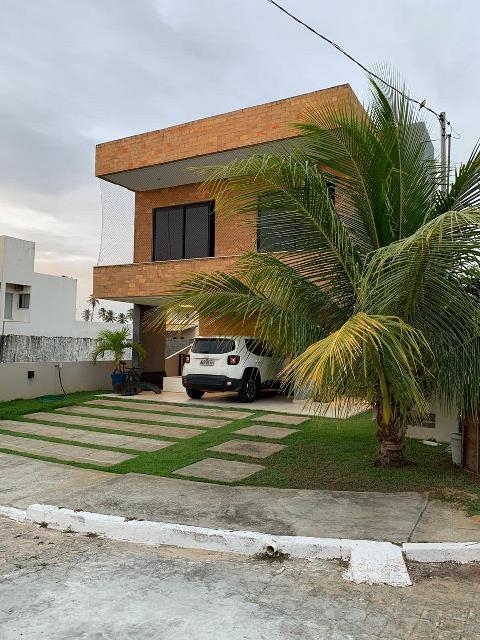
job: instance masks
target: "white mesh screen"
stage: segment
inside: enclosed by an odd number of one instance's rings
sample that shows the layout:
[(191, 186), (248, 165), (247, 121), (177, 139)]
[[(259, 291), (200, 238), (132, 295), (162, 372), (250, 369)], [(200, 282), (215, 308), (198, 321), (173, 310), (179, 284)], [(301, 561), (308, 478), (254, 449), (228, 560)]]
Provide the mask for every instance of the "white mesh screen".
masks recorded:
[(101, 242), (97, 266), (103, 266), (119, 264), (128, 264), (133, 262), (135, 193), (127, 189), (104, 180), (100, 180), (100, 186), (102, 209), (102, 225)]

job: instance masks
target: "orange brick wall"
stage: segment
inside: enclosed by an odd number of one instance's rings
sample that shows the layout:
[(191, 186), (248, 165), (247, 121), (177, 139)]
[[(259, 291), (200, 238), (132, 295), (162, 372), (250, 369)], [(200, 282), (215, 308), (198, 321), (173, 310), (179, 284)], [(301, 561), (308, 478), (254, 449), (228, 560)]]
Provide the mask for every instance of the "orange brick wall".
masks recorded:
[(93, 290), (95, 296), (102, 299), (126, 300), (132, 302), (138, 301), (141, 305), (141, 297), (159, 297), (170, 289), (174, 283), (198, 272), (208, 272), (216, 270), (230, 270), (238, 258), (237, 256), (226, 257), (158, 262), (147, 262), (121, 265), (94, 267)]
[(201, 155), (299, 136), (297, 132), (291, 124), (304, 120), (310, 109), (322, 110), (342, 105), (352, 105), (359, 110), (363, 109), (348, 83), (338, 86), (248, 108), (126, 138), (97, 145), (96, 154), (96, 177), (147, 166), (164, 163), (186, 158), (193, 158)]
[[(136, 193), (135, 210), (134, 262), (147, 262), (152, 260), (153, 208), (188, 204), (213, 199), (212, 194), (200, 183), (193, 184)], [(239, 224), (223, 211), (220, 205), (215, 209), (215, 256), (226, 256), (234, 254), (239, 254), (256, 249), (256, 222), (254, 218), (250, 221), (243, 221)]]
[(235, 335), (242, 336), (240, 335), (255, 336), (255, 320), (250, 320), (243, 323), (237, 323), (233, 324), (229, 323), (221, 323), (214, 319), (202, 318), (199, 322), (199, 336), (212, 336)]

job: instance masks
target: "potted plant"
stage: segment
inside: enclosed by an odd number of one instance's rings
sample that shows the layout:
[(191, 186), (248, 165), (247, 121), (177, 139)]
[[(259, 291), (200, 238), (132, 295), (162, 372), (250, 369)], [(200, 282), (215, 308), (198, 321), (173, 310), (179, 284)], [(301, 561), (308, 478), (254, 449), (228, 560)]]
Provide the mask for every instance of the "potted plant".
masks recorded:
[(118, 330), (103, 329), (95, 339), (95, 347), (92, 353), (93, 362), (95, 363), (99, 357), (103, 357), (107, 351), (113, 353), (113, 359), (115, 364), (115, 368), (111, 375), (112, 385), (114, 389), (125, 381), (127, 375), (122, 370), (121, 364), (124, 359), (124, 354), (127, 349), (131, 349), (137, 353), (140, 358), (144, 358), (146, 354), (145, 350), (141, 344), (130, 339), (128, 327)]

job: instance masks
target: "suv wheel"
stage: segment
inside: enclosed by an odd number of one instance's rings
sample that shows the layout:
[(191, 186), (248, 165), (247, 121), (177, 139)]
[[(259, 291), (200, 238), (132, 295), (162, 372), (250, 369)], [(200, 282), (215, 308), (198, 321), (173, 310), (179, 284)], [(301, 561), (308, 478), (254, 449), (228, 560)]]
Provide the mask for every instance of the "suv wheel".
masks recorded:
[(186, 392), (188, 396), (192, 399), (198, 399), (198, 400), (202, 398), (205, 392), (201, 390), (195, 389), (186, 388)]
[(257, 397), (258, 391), (258, 379), (256, 375), (248, 374), (244, 378), (242, 386), (238, 393), (238, 397), (240, 402), (249, 403), (254, 402)]

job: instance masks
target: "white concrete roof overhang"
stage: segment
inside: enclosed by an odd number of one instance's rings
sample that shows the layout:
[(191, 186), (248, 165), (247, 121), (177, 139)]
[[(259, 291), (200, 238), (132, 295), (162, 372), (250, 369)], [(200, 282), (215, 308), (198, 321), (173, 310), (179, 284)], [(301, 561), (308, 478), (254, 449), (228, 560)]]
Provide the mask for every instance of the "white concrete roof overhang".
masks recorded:
[(243, 159), (255, 154), (260, 154), (268, 152), (282, 152), (300, 145), (304, 138), (296, 137), (255, 145), (202, 155), (161, 164), (143, 167), (120, 172), (107, 174), (99, 176), (103, 180), (122, 186), (132, 191), (145, 191), (196, 183), (204, 180), (207, 176), (200, 170), (205, 167), (223, 165), (238, 159)]

